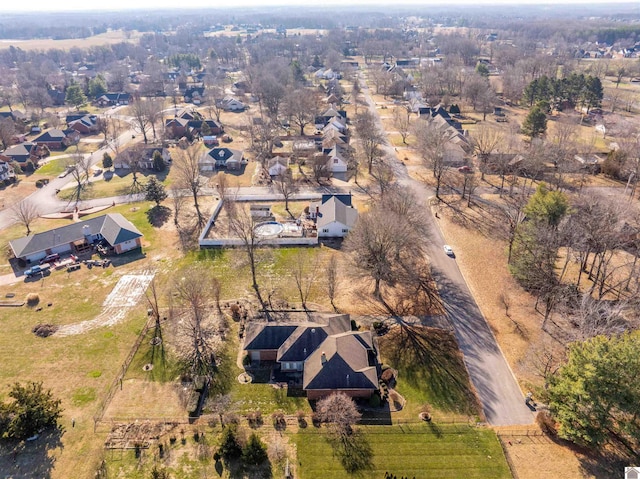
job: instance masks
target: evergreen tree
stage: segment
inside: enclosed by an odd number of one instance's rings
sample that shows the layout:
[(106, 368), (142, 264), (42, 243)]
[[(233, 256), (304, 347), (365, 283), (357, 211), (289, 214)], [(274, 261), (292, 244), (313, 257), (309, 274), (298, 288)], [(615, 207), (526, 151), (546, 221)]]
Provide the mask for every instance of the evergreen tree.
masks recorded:
[(530, 111), (523, 123), (522, 128), (522, 133), (531, 138), (534, 138), (542, 135), (546, 132), (547, 124), (547, 120), (546, 115), (539, 105), (535, 105)]
[(548, 392), (550, 408), (559, 424), (559, 433), (561, 437), (583, 444), (593, 446), (601, 446), (608, 442), (613, 441), (623, 444), (629, 451), (636, 454), (640, 447), (640, 382), (637, 375), (640, 370), (640, 337), (637, 332), (619, 337), (608, 338), (603, 336), (598, 336), (584, 342), (577, 342), (570, 345), (567, 363), (551, 378)]
[(103, 95), (107, 92), (107, 85), (106, 81), (102, 75), (98, 75), (89, 81), (88, 86), (88, 91), (90, 99), (94, 99)]
[(245, 464), (254, 465), (259, 465), (263, 463), (267, 460), (267, 454), (266, 447), (254, 432), (250, 437), (242, 452), (242, 459)]
[(11, 439), (23, 440), (36, 434), (44, 429), (56, 427), (62, 412), (60, 399), (54, 399), (52, 392), (44, 389), (42, 383), (30, 382), (25, 385), (15, 383), (8, 394), (12, 401), (7, 403), (0, 403), (0, 437)]
[(219, 452), (221, 457), (226, 460), (238, 458), (241, 456), (243, 451), (237, 436), (237, 426), (234, 424), (230, 424), (223, 430)]
[(166, 165), (163, 157), (160, 151), (159, 150), (155, 150), (153, 156), (153, 169), (158, 172), (162, 172), (166, 169)]
[(476, 66), (476, 72), (480, 75), (486, 78), (490, 77), (489, 76), (489, 70), (485, 63), (479, 62), (478, 62)]
[(167, 194), (164, 185), (157, 180), (155, 176), (151, 176), (145, 187), (146, 200), (155, 202), (157, 207), (163, 201), (167, 198)]
[(78, 84), (71, 84), (66, 91), (65, 97), (65, 101), (75, 107), (79, 110), (80, 107), (88, 101), (80, 85)]
[(112, 158), (108, 152), (106, 152), (103, 154), (103, 158), (102, 162), (103, 168), (107, 169), (112, 167), (113, 166), (113, 162)]

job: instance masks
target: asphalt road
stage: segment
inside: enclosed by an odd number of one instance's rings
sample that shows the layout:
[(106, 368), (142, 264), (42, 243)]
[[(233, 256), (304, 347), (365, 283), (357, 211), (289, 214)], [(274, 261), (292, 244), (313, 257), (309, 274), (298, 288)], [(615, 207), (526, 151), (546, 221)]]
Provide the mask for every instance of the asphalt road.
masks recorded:
[[(445, 254), (443, 248), (445, 241), (436, 220), (432, 215), (428, 215), (429, 225), (428, 252), (432, 267), (432, 273), (445, 307), (448, 320), (452, 325), (464, 359), (472, 383), (475, 388), (482, 406), (486, 420), (489, 424), (497, 426), (531, 424), (534, 418), (532, 411), (524, 404), (524, 396), (490, 328), (482, 314), (455, 260)], [(414, 191), (418, 198), (422, 199), (426, 208), (428, 200), (434, 195), (433, 189), (410, 177), (405, 167), (398, 158), (395, 149), (388, 143), (382, 146), (386, 158), (392, 162), (397, 179), (400, 184)], [(379, 128), (384, 129), (366, 84), (361, 80), (362, 90), (371, 111), (379, 121)]]

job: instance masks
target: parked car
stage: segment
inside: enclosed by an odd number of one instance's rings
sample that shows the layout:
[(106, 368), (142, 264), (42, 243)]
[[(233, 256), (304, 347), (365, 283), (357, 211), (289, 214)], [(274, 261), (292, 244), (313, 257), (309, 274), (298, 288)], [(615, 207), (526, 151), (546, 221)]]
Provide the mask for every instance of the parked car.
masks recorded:
[(453, 258), (455, 255), (453, 249), (448, 245), (444, 245), (444, 247), (443, 248), (445, 253), (449, 256)]
[(40, 261), (41, 266), (42, 265), (46, 263), (52, 263), (59, 260), (60, 259), (60, 255), (56, 253), (57, 254), (52, 254), (48, 255)]
[(41, 265), (35, 265), (28, 269), (24, 272), (25, 276), (29, 278), (35, 276), (39, 274), (43, 275), (43, 276), (49, 273), (50, 268), (50, 264), (43, 264)]

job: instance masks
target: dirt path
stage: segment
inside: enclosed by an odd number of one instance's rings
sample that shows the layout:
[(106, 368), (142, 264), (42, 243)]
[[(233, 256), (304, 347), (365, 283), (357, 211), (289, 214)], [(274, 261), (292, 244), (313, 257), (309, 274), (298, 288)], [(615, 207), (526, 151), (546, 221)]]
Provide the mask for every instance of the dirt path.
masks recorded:
[(139, 274), (130, 274), (122, 276), (111, 292), (103, 302), (103, 308), (100, 314), (93, 319), (73, 324), (62, 326), (55, 334), (59, 336), (66, 336), (80, 334), (99, 327), (111, 326), (123, 320), (130, 309), (137, 305), (154, 277), (155, 273), (149, 271)]

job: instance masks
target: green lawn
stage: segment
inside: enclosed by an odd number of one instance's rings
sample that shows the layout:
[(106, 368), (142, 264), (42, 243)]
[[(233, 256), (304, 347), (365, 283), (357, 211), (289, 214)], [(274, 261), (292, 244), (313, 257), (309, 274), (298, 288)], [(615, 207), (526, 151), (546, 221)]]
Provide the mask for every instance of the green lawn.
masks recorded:
[(399, 413), (395, 413), (394, 417), (403, 417), (415, 418), (423, 404), (428, 403), (431, 407), (435, 417), (439, 415), (464, 417), (477, 415), (479, 408), (476, 398), (472, 391), (466, 369), (456, 341), (451, 333), (442, 330), (422, 327), (411, 327), (401, 328), (397, 326), (379, 339), (380, 350), (384, 363), (399, 371), (396, 389), (407, 401), (405, 408)]
[[(403, 476), (416, 479), (457, 478), (510, 478), (511, 475), (498, 439), (492, 430), (455, 425), (430, 426), (426, 424), (411, 424), (413, 425), (358, 427), (356, 434), (346, 443), (330, 442), (329, 435), (313, 428), (298, 432), (295, 437), (298, 455), (298, 477), (302, 479), (312, 479), (324, 477), (334, 479), (358, 477), (383, 478), (386, 471), (399, 478)], [(344, 467), (357, 469), (349, 474)]]
[(57, 175), (65, 171), (66, 166), (65, 165), (65, 158), (61, 159), (53, 159), (48, 162), (39, 168), (36, 172), (41, 175)]

